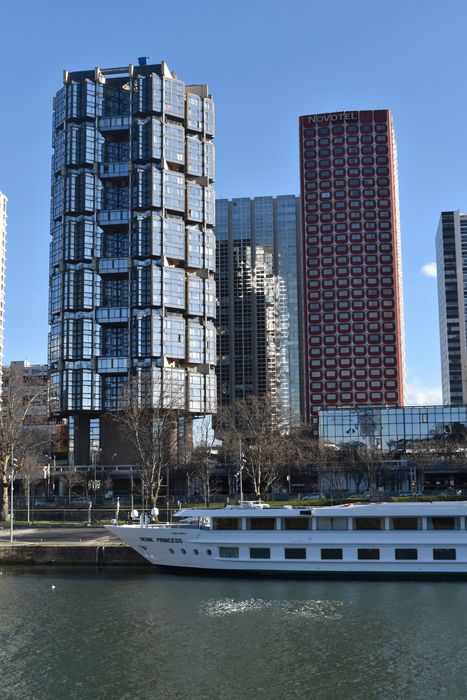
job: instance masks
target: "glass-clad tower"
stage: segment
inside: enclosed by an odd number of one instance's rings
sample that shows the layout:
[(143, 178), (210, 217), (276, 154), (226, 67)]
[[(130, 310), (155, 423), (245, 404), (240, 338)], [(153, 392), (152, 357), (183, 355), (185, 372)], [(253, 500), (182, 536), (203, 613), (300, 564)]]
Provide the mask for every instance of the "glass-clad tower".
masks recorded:
[(5, 284), (6, 245), (7, 225), (7, 204), (8, 200), (5, 194), (0, 191), (0, 396), (2, 392), (2, 371), (3, 363), (4, 341), (4, 306)]
[(218, 303), (218, 395), (220, 405), (228, 405), (251, 394), (262, 396), (267, 394), (279, 404), (284, 421), (290, 425), (298, 425), (301, 419), (300, 383), (301, 379), (301, 320), (302, 275), (300, 198), (294, 195), (282, 195), (250, 198), (218, 199), (216, 203), (216, 229), (217, 261), (216, 272)]
[(215, 287), (214, 190), (214, 105), (206, 85), (185, 85), (164, 63), (152, 65), (143, 57), (137, 66), (64, 73), (64, 84), (54, 99), (49, 316), (50, 320), (49, 367), (57, 414), (69, 421), (70, 463), (88, 464), (90, 450), (101, 449), (100, 460), (105, 465), (117, 453), (116, 463), (130, 463), (132, 457), (124, 440), (117, 445), (115, 423), (107, 415), (121, 408), (126, 385), (132, 377), (144, 377), (156, 402), (162, 393), (176, 393), (176, 408), (186, 431), (190, 418), (216, 411)]
[(436, 239), (439, 317), (441, 355), (443, 404), (448, 405), (467, 404), (467, 335), (466, 331), (467, 301), (467, 214), (457, 211), (450, 211), (441, 213)]

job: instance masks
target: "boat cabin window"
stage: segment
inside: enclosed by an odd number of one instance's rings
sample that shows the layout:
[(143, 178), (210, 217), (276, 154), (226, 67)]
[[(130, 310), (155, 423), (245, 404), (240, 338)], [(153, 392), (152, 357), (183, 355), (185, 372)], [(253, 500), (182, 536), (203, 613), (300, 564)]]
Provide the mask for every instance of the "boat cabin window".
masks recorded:
[(382, 518), (370, 517), (358, 517), (354, 519), (354, 530), (379, 530), (384, 529), (383, 524)]
[(413, 530), (422, 529), (419, 519), (415, 517), (397, 517), (390, 519), (390, 529), (397, 530)]
[(239, 518), (235, 518), (231, 517), (232, 518), (223, 517), (225, 518), (213, 518), (213, 530), (237, 530), (241, 529), (241, 522)]
[(316, 520), (316, 524), (317, 530), (348, 530), (348, 518), (334, 517), (330, 518), (326, 517), (318, 517)]
[(342, 548), (321, 548), (321, 560), (343, 560), (343, 552)]
[(395, 560), (418, 560), (418, 550), (414, 548), (395, 548)]
[(247, 519), (247, 529), (256, 530), (275, 530), (275, 518), (259, 517), (255, 518), (251, 518)]
[(250, 548), (250, 558), (253, 559), (270, 559), (270, 548)]
[(239, 548), (237, 547), (229, 547), (223, 546), (225, 547), (219, 547), (219, 556), (223, 558), (238, 558), (239, 556)]
[(459, 529), (459, 518), (453, 517), (432, 517), (427, 519), (427, 525), (428, 529), (439, 530), (448, 530)]
[(284, 548), (284, 558), (287, 560), (306, 560), (306, 548)]
[(433, 548), (433, 560), (456, 560), (456, 548)]
[(380, 550), (376, 548), (360, 548), (357, 550), (358, 560), (380, 560)]
[(311, 518), (307, 517), (293, 517), (288, 518), (282, 518), (282, 529), (287, 530), (309, 530), (311, 526)]

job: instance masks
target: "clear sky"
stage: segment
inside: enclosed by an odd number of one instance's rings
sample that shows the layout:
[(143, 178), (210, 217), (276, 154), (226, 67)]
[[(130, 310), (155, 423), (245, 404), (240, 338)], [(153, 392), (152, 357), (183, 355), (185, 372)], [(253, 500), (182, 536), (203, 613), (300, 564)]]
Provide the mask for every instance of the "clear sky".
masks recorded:
[(0, 7), (0, 57), (3, 68), (0, 95), (0, 189), (9, 197), (5, 337), (5, 362), (16, 358), (45, 363), (47, 356), (47, 314), (51, 128), (52, 97), (62, 84), (62, 71), (128, 65), (144, 54), (157, 63), (163, 60), (187, 83), (208, 83), (216, 102), (217, 197), (299, 194), (298, 116), (302, 114), (343, 110), (390, 108), (393, 112), (398, 144), (409, 403), (441, 402), (437, 294), (433, 266), (421, 269), (435, 261), (434, 239), (441, 210), (467, 210), (467, 104), (466, 64), (467, 4), (464, 0), (394, 0), (389, 4), (372, 0), (286, 0), (225, 0), (162, 2), (158, 0), (124, 1), (2, 0)]

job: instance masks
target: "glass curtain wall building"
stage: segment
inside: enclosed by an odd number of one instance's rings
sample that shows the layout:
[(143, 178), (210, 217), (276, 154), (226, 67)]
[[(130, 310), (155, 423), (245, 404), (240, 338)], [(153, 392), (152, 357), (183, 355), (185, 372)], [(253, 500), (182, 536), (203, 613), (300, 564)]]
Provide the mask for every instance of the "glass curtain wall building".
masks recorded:
[(4, 314), (5, 292), (5, 275), (6, 253), (7, 218), (7, 206), (8, 198), (0, 191), (0, 397), (2, 390), (2, 376), (1, 374), (3, 365), (4, 343)]
[(434, 406), (378, 407), (371, 406), (336, 409), (324, 409), (319, 412), (319, 436), (323, 445), (335, 451), (336, 456), (343, 453), (348, 456), (347, 467), (350, 473), (354, 462), (350, 459), (352, 454), (357, 455), (362, 448), (367, 449), (370, 455), (379, 455), (379, 469), (381, 479), (385, 470), (390, 473), (390, 480), (408, 484), (411, 478), (416, 489), (440, 490), (456, 488), (467, 489), (467, 466), (465, 458), (467, 442), (467, 406)]
[(273, 197), (218, 199), (216, 204), (217, 270), (216, 274), (218, 302), (218, 396), (220, 405), (228, 405), (251, 394), (260, 396), (268, 394), (277, 400), (287, 424), (298, 425), (301, 419), (300, 385), (302, 360), (301, 355), (301, 223), (299, 198), (293, 195)]
[(50, 320), (49, 368), (57, 415), (69, 420), (70, 463), (88, 464), (90, 450), (100, 449), (102, 464), (119, 452), (113, 463), (129, 463), (128, 445), (124, 442), (115, 450), (115, 428), (105, 416), (121, 409), (125, 386), (132, 377), (144, 378), (144, 386), (151, 386), (151, 402), (172, 393), (172, 405), (179, 413), (181, 421), (216, 411), (215, 279), (214, 196), (214, 105), (206, 85), (186, 85), (164, 64), (150, 64), (143, 57), (137, 66), (64, 73), (64, 84), (54, 99), (49, 316)]
[(355, 444), (375, 448), (385, 453), (411, 446), (415, 443), (449, 435), (458, 435), (464, 439), (467, 435), (467, 406), (454, 407), (436, 405), (432, 406), (380, 407), (371, 406), (336, 409), (324, 409), (319, 412), (319, 436), (327, 445), (340, 447)]
[(467, 404), (467, 345), (466, 324), (467, 302), (467, 215), (457, 211), (441, 213), (436, 239), (437, 272), (442, 376), (443, 403), (447, 405)]
[(396, 146), (391, 113), (387, 110), (342, 112), (304, 116), (300, 118), (301, 180), (302, 197), (305, 295), (305, 406), (307, 420), (314, 424), (319, 408), (372, 404), (403, 405), (405, 391), (402, 280)]

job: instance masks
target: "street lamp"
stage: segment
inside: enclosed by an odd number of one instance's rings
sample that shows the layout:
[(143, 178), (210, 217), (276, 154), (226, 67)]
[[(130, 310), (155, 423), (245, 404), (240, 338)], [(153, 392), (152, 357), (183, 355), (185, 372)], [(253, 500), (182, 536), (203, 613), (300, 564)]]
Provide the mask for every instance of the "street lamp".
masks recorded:
[(13, 453), (11, 456), (10, 488), (10, 542), (13, 542), (14, 515), (14, 482), (15, 474), (17, 467), (17, 459), (13, 457)]
[(246, 463), (246, 459), (243, 453), (242, 448), (242, 441), (240, 438), (239, 445), (239, 472), (235, 475), (239, 477), (240, 495), (240, 503), (243, 503), (243, 478), (242, 473)]
[(243, 463), (239, 469), (239, 471), (234, 475), (238, 478), (239, 482), (240, 494), (240, 504), (244, 503), (243, 502), (243, 481), (242, 474), (244, 467)]
[(53, 462), (53, 478), (55, 477), (56, 471), (56, 458), (55, 454), (53, 455), (46, 454), (44, 458), (48, 460), (48, 464), (44, 468), (44, 479), (47, 483), (47, 497), (49, 496), (50, 488), (50, 483), (51, 469), (50, 460), (54, 461)]
[(96, 464), (97, 460), (97, 456), (101, 451), (102, 453), (102, 448), (98, 448), (94, 447), (91, 451), (91, 458), (93, 469), (93, 482), (94, 500), (96, 500), (97, 485)]
[(48, 497), (49, 493), (49, 489), (50, 471), (50, 464), (48, 464), (43, 467), (43, 476), (46, 487), (46, 496)]

